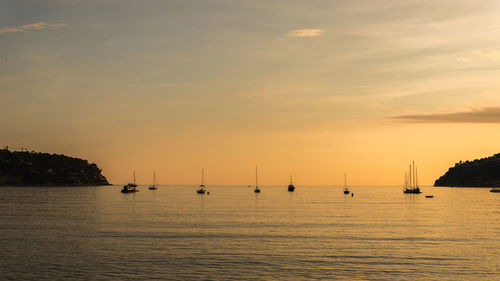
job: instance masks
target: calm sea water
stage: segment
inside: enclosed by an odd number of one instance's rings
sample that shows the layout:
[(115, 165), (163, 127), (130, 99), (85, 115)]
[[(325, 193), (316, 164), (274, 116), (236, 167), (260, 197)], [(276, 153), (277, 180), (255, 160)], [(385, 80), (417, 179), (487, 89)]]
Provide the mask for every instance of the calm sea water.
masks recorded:
[[(24, 280), (28, 279), (47, 280), (167, 279), (178, 280), (300, 280), (323, 279), (358, 280), (500, 280), (500, 193), (490, 193), (488, 189), (456, 188), (424, 188), (422, 195), (404, 195), (399, 187), (353, 187), (354, 197), (343, 195), (341, 187), (312, 187), (298, 186), (295, 193), (288, 193), (285, 187), (262, 187), (262, 194), (254, 194), (252, 188), (231, 186), (209, 187), (210, 195), (195, 194), (196, 187), (184, 186), (178, 187), (162, 186), (154, 192), (143, 187), (137, 194), (120, 194), (120, 186), (105, 187), (0, 187), (0, 279)], [(425, 194), (434, 194), (434, 199), (425, 199)]]

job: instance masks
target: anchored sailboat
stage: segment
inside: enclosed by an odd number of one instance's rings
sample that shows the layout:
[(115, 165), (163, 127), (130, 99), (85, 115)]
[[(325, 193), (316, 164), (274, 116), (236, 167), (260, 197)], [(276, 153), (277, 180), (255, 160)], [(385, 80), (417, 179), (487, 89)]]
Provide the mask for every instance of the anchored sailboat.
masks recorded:
[(418, 179), (417, 174), (418, 170), (415, 167), (414, 161), (410, 164), (408, 173), (405, 173), (404, 191), (403, 192), (407, 194), (420, 194), (421, 192), (418, 185)]
[(198, 194), (204, 194), (206, 193), (206, 189), (204, 183), (204, 169), (202, 169), (202, 184), (201, 184), (199, 189), (197, 191)]
[(134, 182), (133, 183), (129, 183), (123, 186), (121, 193), (131, 193), (138, 192), (140, 191), (135, 188), (137, 187), (136, 183), (135, 170), (133, 174), (134, 180)]
[(343, 193), (345, 194), (349, 194), (350, 192), (347, 187), (346, 184), (346, 174), (345, 172), (344, 179), (344, 188)]
[(155, 172), (154, 171), (153, 185), (148, 188), (151, 190), (155, 190), (157, 189), (157, 185)]
[(292, 179), (292, 175), (290, 175), (290, 184), (288, 186), (288, 191), (290, 192), (294, 192), (295, 188), (295, 186), (293, 184)]
[(258, 182), (257, 169), (257, 165), (256, 167), (256, 180), (255, 178), (256, 183), (254, 191), (254, 193), (260, 193), (260, 188), (258, 186)]

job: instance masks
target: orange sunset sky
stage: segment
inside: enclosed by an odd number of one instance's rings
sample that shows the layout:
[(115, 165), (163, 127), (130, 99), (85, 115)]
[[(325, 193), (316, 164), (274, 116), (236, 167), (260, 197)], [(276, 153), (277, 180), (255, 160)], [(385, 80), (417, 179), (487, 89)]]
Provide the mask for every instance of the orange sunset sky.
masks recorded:
[(139, 183), (151, 183), (153, 170), (159, 175), (160, 184), (199, 184), (201, 168), (205, 168), (206, 185), (253, 184), (255, 164), (259, 166), (259, 181), (265, 185), (287, 184), (289, 174), (293, 174), (296, 185), (342, 185), (345, 171), (350, 185), (401, 185), (410, 160), (416, 160), (421, 185), (430, 185), (455, 162), (485, 157), (500, 152), (500, 2), (495, 0), (473, 1), (369, 1), (346, 0), (342, 1), (236, 1), (232, 0), (132, 1), (101, 0), (97, 1), (0, 1), (0, 140), (3, 145), (84, 158), (99, 165), (111, 183), (131, 182), (134, 169)]

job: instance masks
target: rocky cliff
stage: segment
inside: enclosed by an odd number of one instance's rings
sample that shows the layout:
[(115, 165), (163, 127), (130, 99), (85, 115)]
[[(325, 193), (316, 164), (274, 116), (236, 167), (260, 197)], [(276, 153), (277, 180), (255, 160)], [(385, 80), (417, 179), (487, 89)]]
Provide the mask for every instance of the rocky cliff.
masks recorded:
[(98, 168), (96, 164), (91, 164), (86, 160), (70, 157), (63, 155), (34, 152), (14, 152), (7, 149), (0, 149), (0, 186), (12, 185), (21, 186), (70, 186), (109, 185), (108, 181), (101, 173), (101, 169)]
[(455, 166), (450, 168), (445, 174), (435, 181), (434, 186), (444, 186), (467, 187), (496, 187), (500, 186), (500, 154), (496, 154), (491, 157), (462, 162), (456, 163)]

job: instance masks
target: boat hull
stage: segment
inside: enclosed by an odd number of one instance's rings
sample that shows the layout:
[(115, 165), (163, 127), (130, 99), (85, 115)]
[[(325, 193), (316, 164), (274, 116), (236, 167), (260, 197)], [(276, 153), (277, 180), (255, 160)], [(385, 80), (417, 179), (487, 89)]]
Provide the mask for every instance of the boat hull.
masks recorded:
[(123, 187), (121, 191), (121, 193), (134, 193), (140, 191), (136, 189), (136, 186), (138, 185), (132, 184), (128, 184), (124, 186)]
[(128, 193), (134, 193), (140, 191), (138, 190), (121, 190), (121, 193), (125, 193), (123, 194)]

